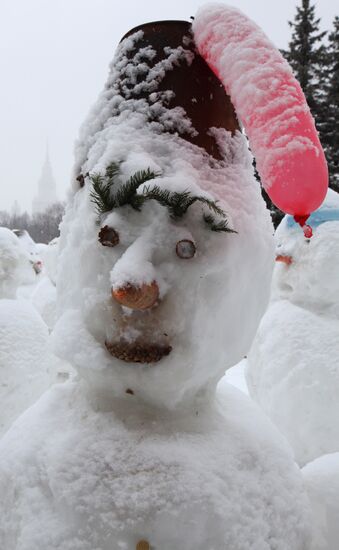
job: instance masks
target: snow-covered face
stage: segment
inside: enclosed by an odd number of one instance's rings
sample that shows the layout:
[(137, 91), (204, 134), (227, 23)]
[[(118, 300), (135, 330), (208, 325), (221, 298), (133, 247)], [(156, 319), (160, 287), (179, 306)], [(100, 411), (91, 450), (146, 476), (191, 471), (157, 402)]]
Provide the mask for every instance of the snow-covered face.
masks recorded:
[[(200, 195), (207, 188), (211, 198), (217, 199), (221, 192), (230, 198), (219, 203), (227, 214), (229, 224), (237, 233), (214, 232), (203, 220), (204, 206), (197, 202), (181, 218), (171, 219), (168, 209), (154, 200), (148, 201), (139, 212), (127, 205), (116, 209), (98, 219), (90, 194), (91, 186), (89, 180), (75, 195), (62, 224), (60, 246), (61, 252), (57, 283), (60, 311), (65, 312), (56, 327), (55, 338), (57, 352), (75, 366), (98, 393), (110, 395), (136, 395), (158, 405), (171, 406), (214, 385), (228, 367), (232, 366), (246, 354), (266, 304), (273, 261), (272, 227), (258, 188), (249, 168), (249, 161), (243, 136), (234, 140), (234, 148), (240, 153), (237, 161), (234, 149), (231, 156), (236, 165), (211, 169), (203, 155), (190, 147), (186, 151), (172, 143), (152, 160), (164, 174), (155, 181), (161, 188), (173, 190), (188, 188), (198, 193), (198, 184), (203, 183)], [(137, 158), (131, 150), (122, 166), (122, 171), (131, 176), (131, 166), (136, 167)], [(107, 228), (119, 235), (119, 242), (113, 246), (105, 246), (100, 242), (112, 237)], [(151, 158), (144, 153), (143, 162), (151, 163)]]
[(339, 293), (339, 281), (337, 273), (337, 267), (339, 259), (339, 221), (338, 217), (339, 211), (332, 202), (339, 200), (337, 194), (330, 190), (323, 207), (310, 218), (310, 223), (313, 227), (313, 235), (311, 239), (305, 239), (302, 229), (291, 222), (290, 217), (285, 217), (276, 231), (276, 264), (273, 281), (273, 297), (278, 298), (286, 298), (299, 304), (305, 304), (317, 308), (324, 309), (337, 302)]

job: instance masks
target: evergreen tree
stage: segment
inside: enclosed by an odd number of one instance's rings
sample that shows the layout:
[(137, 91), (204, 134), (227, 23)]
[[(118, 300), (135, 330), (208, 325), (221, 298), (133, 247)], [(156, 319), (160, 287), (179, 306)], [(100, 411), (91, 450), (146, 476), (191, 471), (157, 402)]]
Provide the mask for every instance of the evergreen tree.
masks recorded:
[(311, 111), (315, 119), (320, 138), (322, 141), (324, 130), (324, 125), (327, 115), (326, 101), (324, 96), (325, 78), (325, 74), (324, 67), (327, 63), (327, 58), (326, 49), (322, 41), (327, 33), (319, 30), (320, 19), (315, 17), (315, 6), (310, 4), (310, 0), (301, 0), (301, 7), (297, 7), (297, 12), (293, 22), (289, 21), (289, 24), (292, 29), (292, 37), (289, 43), (289, 49), (282, 52), (285, 57), (292, 67), (294, 73), (302, 88)]
[(327, 53), (326, 79), (325, 96), (327, 110), (327, 114), (323, 129), (323, 143), (328, 163), (330, 182), (330, 187), (339, 192), (339, 17), (336, 16), (333, 23), (333, 30), (329, 35), (328, 39), (329, 41)]

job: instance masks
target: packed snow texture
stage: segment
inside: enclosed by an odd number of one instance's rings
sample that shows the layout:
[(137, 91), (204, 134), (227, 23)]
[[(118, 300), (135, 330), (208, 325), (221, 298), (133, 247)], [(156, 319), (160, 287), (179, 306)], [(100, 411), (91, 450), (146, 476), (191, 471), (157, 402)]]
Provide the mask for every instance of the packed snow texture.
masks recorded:
[(297, 461), (302, 465), (325, 453), (329, 453), (339, 449), (338, 397), (339, 387), (339, 342), (338, 337), (339, 321), (320, 316), (293, 304), (286, 300), (282, 300), (273, 303), (268, 309), (261, 323), (249, 355), (247, 377), (250, 394), (255, 399), (288, 439), (294, 449)]
[(223, 394), (213, 406), (192, 411), (169, 412), (141, 407), (131, 395), (124, 401), (117, 401), (113, 411), (99, 412), (89, 406), (83, 386), (78, 383), (67, 383), (53, 388), (20, 418), (0, 443), (0, 536), (5, 550), (35, 550), (42, 547), (51, 550), (134, 550), (139, 540), (148, 540), (152, 549), (219, 550), (229, 548), (233, 550), (308, 550), (308, 508), (299, 473), (278, 433), (253, 404), (236, 390), (224, 387)]
[(276, 231), (277, 257), (290, 257), (291, 263), (276, 262), (272, 286), (273, 300), (262, 320), (249, 355), (247, 377), (250, 393), (285, 435), (294, 449), (298, 463), (303, 464), (324, 454), (339, 451), (338, 395), (339, 391), (339, 344), (338, 340), (339, 322), (338, 296), (339, 290), (338, 274), (339, 256), (339, 195), (329, 189), (325, 203), (310, 219), (315, 235), (309, 240), (305, 239), (301, 230), (289, 217), (285, 217)]
[[(131, 51), (140, 36), (139, 32), (120, 45), (105, 88), (84, 125), (76, 149), (75, 176), (103, 172), (113, 160), (121, 165), (118, 187), (137, 170), (150, 168), (161, 174), (152, 182), (170, 191), (184, 190), (219, 201), (235, 233), (215, 233), (202, 220), (207, 207), (196, 201), (181, 219), (172, 220), (165, 206), (150, 200), (139, 213), (126, 205), (99, 217), (91, 200), (91, 182), (88, 176), (82, 189), (76, 183), (61, 228), (59, 266), (57, 277), (58, 320), (52, 335), (54, 347), (60, 357), (71, 362), (83, 378), (52, 388), (13, 425), (0, 443), (0, 545), (8, 550), (122, 550), (134, 550), (138, 541), (146, 538), (153, 549), (218, 550), (309, 550), (309, 516), (300, 473), (279, 434), (248, 399), (235, 389), (224, 387), (216, 400), (215, 387), (225, 370), (241, 360), (247, 352), (267, 303), (273, 262), (272, 225), (254, 175), (244, 135), (216, 130), (225, 160), (218, 162), (174, 134), (166, 134), (168, 120), (178, 130), (191, 127), (182, 110), (169, 110), (155, 93), (153, 107), (158, 104), (159, 116), (156, 122), (147, 101), (120, 96), (120, 86), (137, 87), (140, 56), (131, 57)], [(105, 342), (140, 341), (146, 344), (169, 342), (173, 351), (157, 363), (143, 365), (116, 360), (105, 348)], [(111, 296), (111, 286), (149, 282), (152, 276), (159, 284), (160, 303), (145, 312), (121, 307)], [(169, 62), (153, 69), (151, 47), (143, 56), (142, 81), (154, 85), (175, 58), (176, 62), (190, 63), (188, 56), (168, 51)], [(184, 235), (194, 240), (197, 250), (195, 257), (185, 261), (176, 255), (176, 244)], [(107, 223), (119, 233), (120, 243), (112, 248), (98, 242), (99, 230)]]
[(35, 307), (50, 330), (52, 330), (55, 324), (56, 320), (56, 288), (53, 284), (48, 276), (44, 276), (40, 278), (38, 283), (37, 283), (31, 296), (31, 301), (34, 307)]
[(226, 371), (225, 375), (220, 380), (217, 387), (219, 391), (222, 391), (224, 384), (230, 384), (238, 389), (247, 395), (248, 395), (248, 389), (245, 374), (246, 367), (247, 363), (247, 359), (245, 358), (237, 364)]
[(0, 298), (15, 298), (18, 287), (28, 280), (32, 280), (35, 276), (29, 256), (20, 242), (17, 236), (10, 230), (0, 226)]
[(339, 513), (339, 452), (323, 456), (306, 465), (303, 469), (303, 473), (311, 504), (313, 515), (313, 521), (314, 531), (312, 541), (311, 550), (337, 550), (339, 538), (339, 525), (338, 521)]
[[(274, 202), (285, 212), (297, 214), (308, 214), (320, 205), (325, 195), (327, 186), (327, 167), (324, 155), (312, 117), (300, 86), (293, 75), (292, 70), (277, 48), (272, 44), (260, 28), (237, 9), (220, 4), (209, 4), (199, 10), (192, 24), (195, 40), (200, 53), (223, 83), (246, 130), (263, 184)], [(306, 203), (308, 210), (304, 210)]]
[(5, 432), (16, 418), (26, 409), (35, 402), (50, 385), (70, 372), (69, 366), (67, 367), (48, 350), (48, 328), (35, 310), (27, 301), (1, 299), (0, 305), (0, 435)]

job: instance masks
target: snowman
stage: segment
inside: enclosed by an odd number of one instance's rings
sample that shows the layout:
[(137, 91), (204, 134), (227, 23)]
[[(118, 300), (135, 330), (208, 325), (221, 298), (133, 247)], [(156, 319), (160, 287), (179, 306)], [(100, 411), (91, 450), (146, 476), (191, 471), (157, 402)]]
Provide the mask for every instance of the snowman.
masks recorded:
[(48, 326), (51, 331), (56, 323), (56, 278), (58, 261), (59, 245), (58, 247), (59, 238), (57, 237), (47, 244), (48, 245), (40, 243), (38, 246), (39, 253), (42, 259), (43, 269), (40, 279), (31, 296), (31, 300), (34, 306), (38, 311)]
[(52, 383), (69, 375), (71, 369), (51, 353), (48, 346), (49, 331), (45, 323), (30, 302), (21, 298), (15, 299), (20, 286), (36, 276), (32, 266), (31, 258), (16, 235), (8, 229), (1, 227), (0, 232), (0, 403), (0, 435), (4, 434), (18, 416), (39, 398), (42, 394)]
[(7, 298), (15, 298), (19, 286), (28, 280), (32, 280), (34, 277), (34, 273), (29, 255), (25, 250), (17, 236), (9, 229), (4, 227), (0, 227), (0, 299)]
[[(7, 550), (95, 550), (219, 550), (229, 548), (233, 550), (308, 550), (310, 517), (300, 472), (285, 441), (254, 404), (231, 386), (218, 395), (215, 388), (225, 369), (240, 360), (248, 350), (267, 303), (273, 262), (272, 226), (253, 173), (251, 158), (228, 96), (197, 50), (206, 31), (213, 42), (228, 41), (232, 29), (241, 27), (262, 41), (262, 46), (286, 68), (278, 53), (252, 22), (236, 10), (221, 5), (200, 10), (193, 27), (187, 22), (156, 22), (134, 29), (123, 38), (112, 64), (106, 86), (84, 124), (77, 144), (72, 197), (61, 226), (59, 268), (57, 282), (59, 317), (52, 335), (55, 351), (75, 367), (80, 377), (51, 389), (15, 423), (0, 442), (0, 545)], [(257, 40), (243, 47), (257, 59)], [(213, 34), (215, 17), (220, 23), (219, 38)], [(249, 78), (248, 89), (252, 95), (256, 83)], [(234, 35), (241, 51), (242, 33)], [(272, 69), (274, 83), (278, 74)]]
[(339, 313), (337, 268), (339, 261), (339, 195), (329, 188), (324, 204), (310, 216), (309, 223), (312, 227), (313, 236), (306, 240), (290, 215), (283, 219), (276, 232), (276, 261), (272, 289), (272, 301), (262, 320), (248, 358), (247, 371), (247, 380), (251, 396), (255, 399), (288, 439), (294, 450), (297, 461), (302, 465), (325, 454), (339, 450), (339, 434), (337, 397), (339, 389), (339, 347), (337, 335), (339, 328)]

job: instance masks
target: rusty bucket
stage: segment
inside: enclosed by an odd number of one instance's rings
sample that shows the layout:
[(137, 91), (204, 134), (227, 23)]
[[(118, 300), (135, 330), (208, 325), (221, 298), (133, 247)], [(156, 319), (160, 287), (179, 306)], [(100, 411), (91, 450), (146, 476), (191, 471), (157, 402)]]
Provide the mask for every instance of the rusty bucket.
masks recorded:
[[(165, 69), (161, 77), (154, 82), (152, 90), (146, 90), (141, 86), (126, 86), (126, 72), (120, 77), (125, 85), (118, 86), (120, 95), (126, 99), (142, 99), (147, 101), (150, 105), (155, 92), (166, 104), (166, 109), (180, 107), (184, 110), (194, 129), (193, 132), (178, 127), (166, 128), (167, 132), (177, 133), (182, 138), (202, 148), (209, 154), (219, 160), (222, 156), (215, 139), (209, 132), (211, 127), (223, 128), (234, 133), (239, 127), (233, 106), (221, 83), (197, 51), (192, 37), (191, 24), (185, 21), (159, 21), (141, 25), (132, 29), (122, 38), (121, 43), (127, 38), (138, 36), (127, 54), (129, 61), (137, 74), (138, 63), (143, 63), (142, 75), (138, 77), (140, 81), (147, 78), (145, 71), (145, 61), (142, 56), (143, 51), (152, 49), (152, 55), (146, 60), (146, 66), (149, 71), (163, 62)], [(173, 63), (167, 71), (166, 64), (174, 50), (184, 52), (180, 59)], [(151, 121), (157, 120), (153, 112)]]

